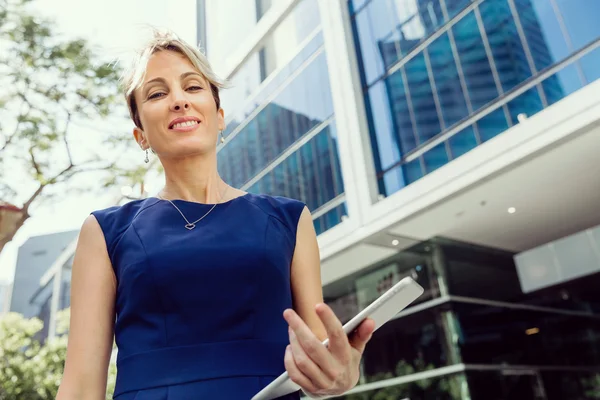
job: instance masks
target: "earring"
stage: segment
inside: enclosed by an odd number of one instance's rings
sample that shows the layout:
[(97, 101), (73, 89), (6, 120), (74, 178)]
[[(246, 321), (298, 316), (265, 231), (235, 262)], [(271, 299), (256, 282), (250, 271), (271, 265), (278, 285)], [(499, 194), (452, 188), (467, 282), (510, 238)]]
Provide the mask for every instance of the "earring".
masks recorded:
[(149, 163), (149, 160), (148, 151), (146, 148), (145, 153), (145, 157), (144, 161), (145, 163)]
[(220, 131), (221, 139), (221, 143), (224, 143), (225, 141), (225, 139), (223, 135), (223, 130)]

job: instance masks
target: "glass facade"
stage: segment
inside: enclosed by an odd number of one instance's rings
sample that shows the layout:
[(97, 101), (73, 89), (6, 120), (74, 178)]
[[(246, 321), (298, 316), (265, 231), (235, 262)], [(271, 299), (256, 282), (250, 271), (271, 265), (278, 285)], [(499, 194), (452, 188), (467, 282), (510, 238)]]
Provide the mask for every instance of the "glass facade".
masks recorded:
[(600, 2), (588, 0), (350, 0), (349, 5), (362, 83), (380, 193), (388, 196), (517, 124), (519, 114), (533, 115), (598, 78), (600, 61), (600, 29), (593, 16), (600, 15)]
[(321, 233), (338, 224), (347, 213), (343, 199), (344, 189), (338, 151), (337, 136), (327, 61), (320, 24), (317, 0), (302, 0), (294, 8), (262, 41), (258, 49), (250, 55), (230, 79), (233, 88), (222, 91), (222, 102), (226, 117), (225, 143), (219, 146), (217, 155), (220, 174), (229, 184), (250, 192), (286, 196), (304, 201), (312, 212), (317, 233)]
[[(585, 399), (599, 389), (600, 374), (597, 369), (600, 364), (600, 301), (595, 293), (600, 281), (600, 273), (531, 294), (524, 294), (521, 289), (512, 253), (439, 238), (413, 246), (366, 270), (330, 284), (324, 288), (326, 301), (343, 320), (348, 319), (388, 288), (406, 276), (411, 276), (425, 288), (425, 294), (406, 310), (375, 332), (363, 355), (361, 381), (355, 392), (339, 398), (348, 399), (511, 399)], [(378, 389), (362, 391), (360, 384), (368, 384)], [(398, 385), (397, 378), (405, 382)]]

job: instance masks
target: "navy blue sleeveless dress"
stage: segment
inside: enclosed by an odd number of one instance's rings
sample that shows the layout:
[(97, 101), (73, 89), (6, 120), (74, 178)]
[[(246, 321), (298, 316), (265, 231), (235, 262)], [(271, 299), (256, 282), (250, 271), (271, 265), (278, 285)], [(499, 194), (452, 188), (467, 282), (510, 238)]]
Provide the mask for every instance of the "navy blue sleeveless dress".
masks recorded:
[[(184, 219), (169, 201), (152, 198), (131, 202), (124, 205), (93, 212), (103, 231), (108, 251), (117, 279), (115, 336), (118, 349), (116, 386), (113, 398), (119, 400), (172, 400), (207, 399), (248, 400), (285, 370), (284, 361), (285, 348), (289, 342), (287, 324), (282, 315), (284, 309), (292, 307), (290, 280), (290, 267), (295, 245), (297, 224), (305, 203), (281, 197), (246, 194), (215, 207), (193, 230), (186, 229)], [(191, 222), (208, 212), (212, 205), (176, 200), (174, 202)], [(280, 399), (299, 399), (300, 393), (296, 392)]]

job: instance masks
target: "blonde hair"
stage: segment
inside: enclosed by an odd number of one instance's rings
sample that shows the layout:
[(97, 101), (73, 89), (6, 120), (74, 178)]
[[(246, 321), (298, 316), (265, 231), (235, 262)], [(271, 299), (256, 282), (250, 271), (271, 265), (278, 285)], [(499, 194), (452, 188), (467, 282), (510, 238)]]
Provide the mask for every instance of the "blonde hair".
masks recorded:
[(137, 127), (142, 128), (136, 100), (134, 95), (136, 89), (140, 88), (145, 78), (147, 65), (151, 56), (157, 52), (162, 51), (172, 51), (185, 56), (210, 84), (212, 94), (218, 111), (220, 107), (219, 89), (227, 87), (227, 82), (218, 77), (213, 71), (207, 58), (198, 48), (189, 44), (170, 31), (166, 30), (153, 29), (153, 37), (142, 48), (135, 57), (129, 69), (126, 70), (122, 77), (121, 82), (131, 118)]

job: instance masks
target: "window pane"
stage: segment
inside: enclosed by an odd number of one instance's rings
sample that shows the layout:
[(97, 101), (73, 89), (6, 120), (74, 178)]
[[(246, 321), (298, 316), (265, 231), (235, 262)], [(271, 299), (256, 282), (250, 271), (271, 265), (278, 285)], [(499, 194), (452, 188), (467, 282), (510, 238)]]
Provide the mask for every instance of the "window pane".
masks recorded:
[(506, 0), (497, 0), (483, 2), (480, 7), (481, 13), (489, 43), (501, 84), (504, 91), (508, 91), (530, 77), (532, 73), (529, 67), (526, 56), (513, 19), (510, 8)]
[(419, 137), (419, 141), (422, 143), (437, 135), (441, 130), (432, 90), (427, 69), (425, 63), (425, 56), (421, 53), (408, 62), (405, 67), (410, 95), (415, 116), (417, 130)]
[(439, 0), (419, 1), (393, 0), (391, 13), (394, 19), (394, 26), (399, 27), (402, 40), (399, 42), (401, 51), (405, 55), (413, 48), (438, 28), (445, 22)]
[(451, 295), (502, 301), (518, 301), (522, 293), (519, 279), (513, 258), (513, 254), (505, 251), (465, 244), (448, 240), (444, 240), (440, 245), (446, 262), (446, 277), (448, 289)]
[(449, 358), (445, 349), (443, 325), (443, 314), (434, 310), (429, 309), (399, 319), (391, 320), (375, 332), (363, 354), (363, 373), (366, 380), (372, 382), (410, 374), (449, 365)]
[(320, 217), (315, 220), (315, 228), (317, 235), (318, 235), (339, 224), (343, 215), (347, 215), (345, 203), (329, 211)]
[(472, 11), (471, 13), (458, 22), (452, 29), (460, 60), (464, 75), (469, 96), (473, 109), (476, 110), (498, 97), (498, 93), (490, 66), (476, 20), (475, 16)]
[(556, 0), (575, 49), (581, 48), (596, 39), (600, 38), (600, 25), (598, 22), (598, 15), (600, 15), (600, 2), (593, 0)]
[(295, 199), (303, 199), (304, 197), (301, 185), (302, 179), (298, 165), (298, 153), (294, 153), (283, 162), (286, 164), (287, 171), (289, 172), (289, 197)]
[(449, 18), (452, 18), (468, 5), (470, 4), (471, 0), (445, 0), (447, 11), (449, 15)]
[(350, 13), (352, 15), (362, 7), (368, 0), (351, 0), (347, 3), (349, 3)]
[[(232, 185), (240, 187), (274, 160), (298, 139), (331, 116), (333, 109), (330, 96), (322, 94), (330, 91), (326, 58), (322, 53), (309, 65), (286, 87), (250, 121), (228, 142), (218, 151), (218, 158), (220, 165), (227, 163), (233, 163), (229, 178)], [(232, 121), (228, 130), (236, 129), (239, 125)], [(312, 89), (318, 84), (319, 90)]]
[(445, 143), (441, 143), (424, 154), (423, 157), (427, 173), (433, 172), (435, 170), (448, 163), (449, 159), (446, 150)]
[(547, 312), (534, 311), (475, 304), (455, 304), (453, 308), (456, 314), (459, 330), (462, 334), (460, 345), (463, 362), (477, 364), (496, 364), (509, 363), (515, 365), (574, 366), (592, 366), (600, 364), (600, 336), (593, 333), (600, 331), (600, 323), (598, 319)]
[(516, 124), (518, 120), (517, 116), (522, 113), (529, 117), (533, 115), (542, 110), (543, 107), (538, 93), (537, 86), (528, 90), (527, 91), (508, 103), (507, 106), (511, 117), (514, 124)]
[(361, 12), (357, 14), (355, 19), (358, 38), (362, 55), (361, 59), (363, 65), (366, 82), (368, 83), (372, 82), (384, 72), (383, 49), (387, 48), (389, 53), (390, 46), (395, 46), (394, 42), (387, 39), (394, 29), (392, 23), (386, 0), (372, 0)]
[(412, 183), (423, 177), (424, 173), (422, 169), (420, 159), (416, 159), (407, 163), (402, 167), (404, 171), (405, 177), (407, 184)]
[(543, 81), (542, 85), (549, 105), (551, 105), (555, 103), (576, 90), (582, 87), (581, 80), (575, 65), (572, 64), (567, 66), (552, 76)]
[(410, 116), (408, 97), (405, 90), (406, 89), (402, 74), (404, 70), (400, 69), (392, 75), (385, 79), (385, 86), (389, 95), (389, 101), (392, 107), (395, 132), (400, 144), (399, 155), (405, 154), (410, 151), (416, 148), (417, 144), (416, 136)]
[(448, 34), (444, 34), (430, 45), (427, 50), (430, 56), (432, 72), (435, 82), (441, 110), (446, 127), (451, 126), (468, 115), (468, 112), (457, 69)]
[(568, 47), (553, 7), (549, 0), (531, 0), (527, 1), (516, 1), (515, 3), (518, 8), (519, 16), (533, 59), (537, 69), (541, 70), (551, 65), (564, 58), (570, 54)]
[(484, 142), (507, 130), (509, 126), (503, 108), (499, 108), (476, 122), (481, 141)]
[(393, 193), (401, 189), (406, 186), (402, 172), (402, 167), (398, 166), (386, 172), (383, 178), (385, 189), (385, 195), (388, 196)]
[(457, 158), (466, 153), (477, 146), (477, 141), (473, 127), (470, 126), (456, 134), (448, 140), (453, 159)]
[[(374, 155), (378, 155), (379, 160), (379, 170), (384, 169), (398, 161), (401, 156), (400, 146), (398, 142), (398, 136), (394, 134), (395, 131), (389, 105), (390, 99), (387, 89), (383, 81), (379, 81), (369, 89), (368, 95), (366, 101), (370, 121), (371, 131), (375, 134), (372, 136), (374, 151)], [(397, 88), (394, 87), (395, 93), (401, 95), (403, 94), (403, 87)], [(403, 104), (397, 106), (407, 105), (405, 100), (402, 96)], [(410, 135), (413, 137), (412, 148), (414, 148), (414, 135)]]
[(339, 195), (343, 193), (343, 184), (339, 164), (336, 143), (332, 136), (332, 132), (336, 132), (331, 125), (326, 127), (307, 143), (277, 166), (252, 186), (251, 190), (271, 195), (281, 195), (301, 200), (305, 202), (311, 210), (315, 210)]
[(591, 83), (600, 77), (600, 47), (591, 52), (586, 55), (579, 61), (584, 73), (587, 83)]

